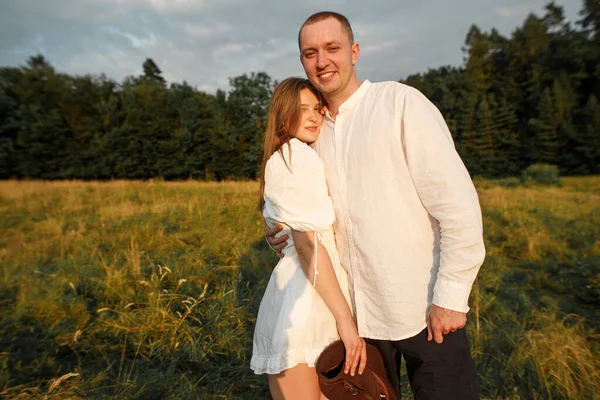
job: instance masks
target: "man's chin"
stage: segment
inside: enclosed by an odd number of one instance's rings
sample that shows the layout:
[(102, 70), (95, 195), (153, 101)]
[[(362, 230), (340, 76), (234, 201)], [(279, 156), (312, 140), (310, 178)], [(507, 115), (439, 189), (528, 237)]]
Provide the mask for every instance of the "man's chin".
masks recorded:
[(318, 82), (318, 84), (314, 85), (322, 94), (326, 96), (335, 92), (337, 89), (333, 83), (334, 82), (325, 82), (327, 83)]

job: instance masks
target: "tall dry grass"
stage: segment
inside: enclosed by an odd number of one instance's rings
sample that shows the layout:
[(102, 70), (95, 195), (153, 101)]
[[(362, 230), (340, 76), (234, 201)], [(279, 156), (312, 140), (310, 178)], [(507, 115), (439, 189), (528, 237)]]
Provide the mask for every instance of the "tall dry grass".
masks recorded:
[[(262, 220), (255, 210), (257, 183), (137, 182), (26, 182), (0, 181), (0, 396), (10, 398), (117, 398), (138, 399), (197, 398), (267, 398), (266, 378), (254, 376), (248, 368), (253, 324), (260, 298), (276, 259), (262, 239)], [(472, 292), (468, 328), (483, 397), (497, 399), (568, 399), (597, 398), (600, 391), (599, 337), (600, 269), (600, 178), (564, 178), (561, 187), (504, 187), (492, 181), (476, 181), (483, 209), (488, 256)]]

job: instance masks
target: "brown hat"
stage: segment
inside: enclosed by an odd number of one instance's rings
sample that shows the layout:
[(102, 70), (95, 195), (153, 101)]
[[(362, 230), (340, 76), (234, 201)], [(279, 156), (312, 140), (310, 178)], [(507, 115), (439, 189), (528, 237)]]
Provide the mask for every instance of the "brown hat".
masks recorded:
[(367, 343), (367, 365), (363, 373), (354, 376), (344, 373), (345, 349), (342, 340), (337, 340), (323, 350), (316, 363), (316, 370), (321, 391), (330, 400), (343, 400), (347, 399), (358, 400), (398, 400), (397, 393), (391, 385), (387, 377), (382, 357), (376, 347)]

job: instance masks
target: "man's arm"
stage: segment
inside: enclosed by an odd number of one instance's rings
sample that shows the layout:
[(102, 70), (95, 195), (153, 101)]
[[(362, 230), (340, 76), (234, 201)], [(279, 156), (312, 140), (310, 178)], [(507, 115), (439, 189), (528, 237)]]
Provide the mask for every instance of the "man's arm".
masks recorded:
[(485, 256), (485, 250), (483, 240), (481, 212), (476, 191), (468, 172), (455, 149), (450, 133), (442, 116), (436, 107), (423, 95), (415, 89), (407, 88), (401, 108), (402, 122), (402, 138), (407, 164), (413, 183), (422, 202), (427, 210), (439, 223), (441, 236), (440, 245), (440, 263), (433, 294), (433, 303), (428, 316), (429, 340), (433, 339), (440, 344), (443, 340), (442, 335), (465, 326), (470, 290)]
[(284, 254), (280, 251), (287, 246), (287, 239), (290, 237), (286, 234), (284, 234), (279, 237), (274, 236), (284, 228), (280, 223), (276, 225), (271, 229), (265, 221), (264, 227), (266, 240), (269, 245), (277, 254), (279, 258), (283, 258)]

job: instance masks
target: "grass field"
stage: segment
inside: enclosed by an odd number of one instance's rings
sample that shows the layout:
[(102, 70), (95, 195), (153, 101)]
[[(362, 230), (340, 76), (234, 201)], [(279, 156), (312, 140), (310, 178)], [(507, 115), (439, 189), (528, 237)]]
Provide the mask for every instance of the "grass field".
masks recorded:
[[(0, 181), (0, 397), (24, 399), (72, 399), (95, 398), (142, 399), (267, 399), (266, 377), (253, 375), (248, 366), (254, 320), (260, 298), (276, 259), (262, 238), (262, 219), (255, 209), (257, 183), (142, 182), (28, 182)], [(476, 180), (483, 210), (488, 255), (471, 295), (468, 330), (484, 399), (599, 399), (600, 391), (600, 177), (564, 178), (560, 187), (505, 187), (491, 181)]]

